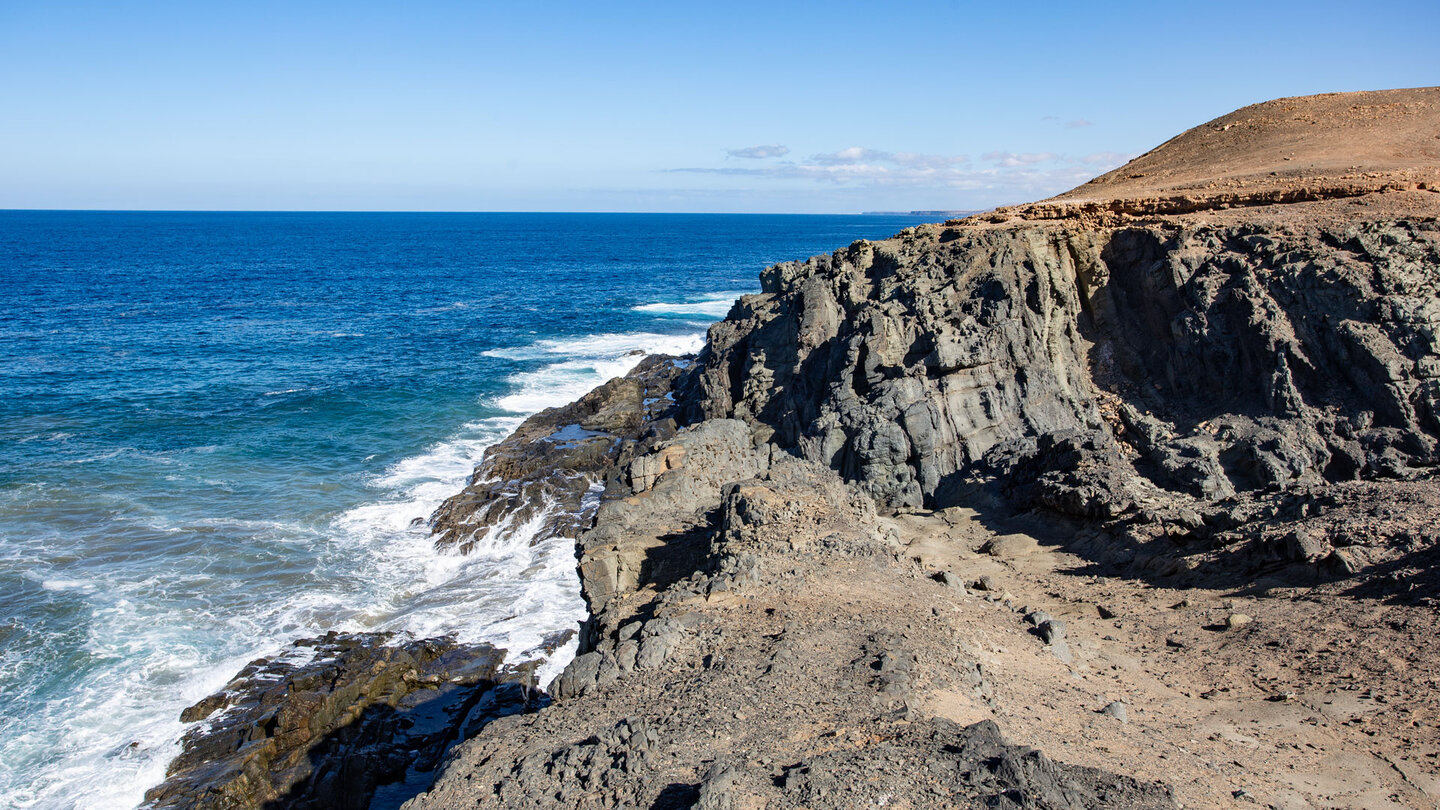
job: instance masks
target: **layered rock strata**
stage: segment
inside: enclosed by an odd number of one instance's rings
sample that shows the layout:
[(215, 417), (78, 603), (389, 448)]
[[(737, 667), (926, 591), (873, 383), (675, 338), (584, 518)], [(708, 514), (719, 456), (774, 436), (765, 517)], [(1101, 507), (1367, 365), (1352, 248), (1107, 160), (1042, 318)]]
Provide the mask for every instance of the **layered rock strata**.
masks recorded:
[(685, 400), (694, 419), (741, 418), (782, 449), (831, 467), (892, 509), (945, 508), (974, 497), (976, 485), (997, 490), (1017, 508), (1042, 508), (1074, 518), (1109, 520), (1121, 533), (1190, 543), (1231, 542), (1251, 511), (1293, 488), (1377, 478), (1403, 480), (1429, 476), (1440, 457), (1440, 226), (1433, 217), (1371, 221), (1317, 211), (1310, 221), (1273, 228), (1262, 222), (1215, 224), (1192, 222), (1081, 230), (1051, 224), (923, 226), (882, 243), (858, 243), (831, 256), (777, 266), (762, 275), (764, 293), (744, 298), (730, 318), (714, 326)]

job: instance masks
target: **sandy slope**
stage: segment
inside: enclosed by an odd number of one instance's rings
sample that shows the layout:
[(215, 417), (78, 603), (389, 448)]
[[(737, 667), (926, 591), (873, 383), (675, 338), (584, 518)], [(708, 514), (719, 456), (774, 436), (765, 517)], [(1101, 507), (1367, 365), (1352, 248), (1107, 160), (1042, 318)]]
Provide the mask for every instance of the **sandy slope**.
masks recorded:
[(1118, 168), (1062, 194), (1038, 202), (1002, 208), (967, 221), (1003, 222), (1018, 219), (1071, 219), (1089, 224), (1114, 225), (1133, 219), (1201, 211), (1353, 198), (1379, 192), (1440, 191), (1440, 89), (1434, 87), (1283, 98), (1248, 106), (1184, 132)]

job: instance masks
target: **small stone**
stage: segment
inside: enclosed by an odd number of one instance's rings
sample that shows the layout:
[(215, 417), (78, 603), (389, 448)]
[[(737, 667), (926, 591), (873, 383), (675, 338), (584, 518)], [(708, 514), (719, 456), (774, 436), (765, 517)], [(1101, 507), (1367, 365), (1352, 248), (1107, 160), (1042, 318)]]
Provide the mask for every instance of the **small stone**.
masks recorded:
[(997, 585), (991, 576), (986, 575), (980, 577), (973, 586), (976, 590), (992, 592), (997, 590)]
[(932, 575), (933, 579), (946, 587), (953, 588), (963, 589), (964, 585), (963, 581), (958, 577), (948, 571), (942, 571)]
[(982, 547), (981, 551), (993, 557), (1004, 559), (1011, 559), (1036, 553), (1040, 549), (1035, 539), (1024, 534), (1012, 534), (992, 538)]
[(1123, 702), (1117, 701), (1113, 701), (1101, 709), (1100, 713), (1113, 717), (1123, 724), (1128, 723), (1126, 706)]
[(1225, 622), (1227, 629), (1235, 629), (1250, 624), (1253, 620), (1251, 616), (1241, 613), (1232, 613), (1227, 616)]
[(1052, 617), (1044, 611), (1040, 610), (1036, 610), (1031, 612), (1025, 616), (1025, 621), (1035, 627), (1038, 627), (1043, 624), (1052, 620)]
[(1048, 644), (1053, 645), (1066, 636), (1067, 629), (1064, 621), (1047, 618), (1045, 621), (1038, 625), (1037, 629), (1041, 638)]

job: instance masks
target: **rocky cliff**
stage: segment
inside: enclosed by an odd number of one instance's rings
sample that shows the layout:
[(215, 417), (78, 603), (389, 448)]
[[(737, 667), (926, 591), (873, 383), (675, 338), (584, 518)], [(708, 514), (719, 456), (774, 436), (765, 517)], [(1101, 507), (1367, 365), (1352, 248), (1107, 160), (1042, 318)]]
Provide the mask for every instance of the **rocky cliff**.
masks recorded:
[[(584, 473), (603, 497), (576, 542), (590, 617), (578, 657), (550, 689), (558, 702), (539, 714), (503, 719), (454, 752), (441, 781), (409, 806), (752, 807), (889, 806), (1094, 807), (1222, 806), (1259, 800), (1277, 807), (1410, 806), (1439, 798), (1437, 735), (1420, 719), (1436, 702), (1436, 663), (1421, 639), (1438, 628), (1433, 594), (1440, 429), (1440, 196), (1434, 190), (1440, 90), (1280, 100), (1203, 125), (1098, 182), (1048, 202), (932, 225), (763, 272), (761, 293), (739, 300), (692, 364), (650, 394), (663, 401)], [(999, 736), (1002, 731), (1075, 763), (1065, 765)]]
[(1439, 628), (1440, 415), (1440, 89), (1282, 99), (1199, 126), (1113, 173), (1057, 199), (923, 227), (763, 271), (761, 293), (739, 300), (696, 359), (655, 358), (569, 407), (539, 414), (486, 456), (471, 485), (435, 514), (436, 542), (468, 545), (544, 509), (551, 532), (574, 538), (589, 616), (577, 657), (551, 686), (545, 710), (499, 718), (449, 753), (441, 778), (406, 807), (1110, 807), (1416, 807), (1440, 801), (1440, 665), (1430, 647)]
[(884, 243), (858, 243), (831, 256), (771, 268), (763, 275), (764, 293), (741, 300), (729, 319), (713, 327), (688, 399), (693, 419), (744, 418), (778, 447), (830, 467), (890, 508), (943, 508), (965, 502), (978, 482), (997, 485), (1014, 503), (1083, 518), (1113, 519), (1132, 514), (1180, 539), (1207, 540), (1231, 524), (1247, 500), (1299, 485), (1424, 475), (1436, 464), (1440, 421), (1440, 275), (1440, 229), (1432, 217), (1376, 220), (1317, 212), (1305, 223), (1179, 221), (1098, 229), (1042, 223), (992, 227), (961, 222), (917, 228)]

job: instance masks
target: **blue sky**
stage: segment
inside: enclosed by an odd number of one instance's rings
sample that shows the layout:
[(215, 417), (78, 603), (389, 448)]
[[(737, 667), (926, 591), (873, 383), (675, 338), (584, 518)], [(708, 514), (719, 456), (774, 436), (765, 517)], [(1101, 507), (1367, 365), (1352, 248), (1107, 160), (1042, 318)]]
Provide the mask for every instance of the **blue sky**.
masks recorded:
[(1190, 127), (1247, 104), (1287, 95), (1440, 84), (1440, 2), (1210, 2), (1196, 9), (1168, 3), (711, 3), (111, 3), (0, 1), (0, 208), (836, 212), (989, 207), (1058, 193)]

